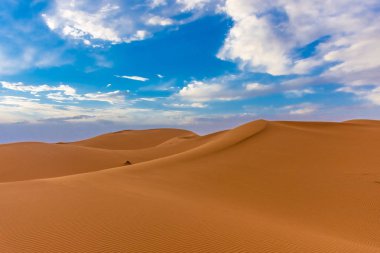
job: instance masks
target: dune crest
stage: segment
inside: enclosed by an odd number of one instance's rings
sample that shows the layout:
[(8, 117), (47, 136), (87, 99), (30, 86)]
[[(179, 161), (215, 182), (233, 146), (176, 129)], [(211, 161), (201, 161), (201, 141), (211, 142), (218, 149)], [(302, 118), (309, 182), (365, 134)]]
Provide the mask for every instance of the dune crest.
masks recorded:
[(141, 149), (155, 146), (172, 138), (182, 136), (191, 136), (195, 135), (193, 132), (185, 130), (177, 129), (152, 129), (148, 130), (128, 130), (111, 133), (98, 136), (89, 139), (76, 142), (68, 143), (74, 145), (97, 148), (105, 149), (118, 150), (128, 150)]
[[(285, 253), (324, 252), (380, 252), (380, 127), (373, 121), (332, 123), (328, 122), (281, 122), (258, 120), (233, 129), (205, 136), (198, 136), (191, 132), (179, 130), (155, 130), (114, 133), (77, 143), (63, 144), (20, 143), (0, 146), (0, 158), (4, 158), (6, 154), (21, 152), (40, 158), (29, 159), (29, 180), (17, 181), (4, 180), (5, 170), (1, 169), (0, 182), (0, 252), (281, 252)], [(39, 174), (36, 164), (43, 164), (39, 159), (50, 156), (61, 164), (50, 171), (79, 170), (49, 178), (46, 173)], [(10, 164), (17, 159), (17, 155), (4, 162), (13, 170), (18, 170)], [(83, 162), (96, 169), (82, 170)], [(123, 160), (131, 160), (133, 165), (123, 166)], [(65, 163), (64, 156), (71, 160), (72, 164)], [(27, 173), (24, 166), (18, 174)], [(45, 155), (37, 155), (40, 149)], [(31, 176), (37, 174), (44, 177)]]

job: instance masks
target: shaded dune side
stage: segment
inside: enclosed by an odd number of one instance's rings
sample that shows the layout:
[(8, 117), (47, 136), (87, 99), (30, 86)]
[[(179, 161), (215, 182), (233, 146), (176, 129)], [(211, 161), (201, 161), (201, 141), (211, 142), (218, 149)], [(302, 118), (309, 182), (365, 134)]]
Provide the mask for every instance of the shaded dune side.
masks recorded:
[(129, 166), (58, 178), (0, 184), (0, 202), (3, 210), (0, 219), (0, 250), (6, 252), (287, 252), (380, 252), (379, 185), (374, 182), (380, 178), (380, 129), (371, 125), (359, 125), (348, 123), (271, 122), (257, 121), (220, 134), (211, 140), (182, 153)]
[[(167, 140), (156, 146), (135, 150), (120, 150), (112, 149), (119, 146), (114, 146), (114, 138), (107, 135), (102, 136), (102, 141), (106, 142), (109, 137), (108, 149), (96, 148), (67, 144), (27, 143), (17, 143), (0, 145), (0, 160), (2, 164), (0, 167), (0, 182), (5, 182), (45, 178), (63, 176), (95, 171), (122, 166), (127, 161), (134, 164), (186, 151), (209, 141), (216, 137), (219, 133), (203, 136), (184, 134), (189, 132), (175, 130), (172, 134), (164, 129), (165, 135), (160, 137), (160, 141)], [(139, 136), (152, 145), (158, 141), (157, 138), (150, 142), (150, 135), (146, 136), (139, 130)], [(136, 147), (138, 140), (127, 138), (125, 146), (127, 145)], [(160, 130), (155, 131), (151, 130), (149, 131), (160, 135)], [(129, 131), (131, 136), (133, 131)], [(178, 137), (171, 138), (173, 135)], [(118, 135), (118, 133), (112, 135)]]
[(120, 152), (112, 152), (105, 150), (90, 149), (83, 147), (61, 145), (42, 143), (16, 143), (10, 144), (0, 145), (0, 158), (1, 162), (0, 171), (0, 182), (15, 181), (42, 178), (54, 177), (98, 170), (123, 165), (124, 155)]
[(88, 139), (76, 142), (72, 142), (68, 144), (74, 145), (90, 147), (105, 149), (118, 150), (126, 150), (141, 149), (155, 146), (168, 140), (172, 138), (183, 136), (196, 136), (196, 134), (190, 131), (178, 129), (166, 129), (161, 129), (137, 130), (128, 130), (111, 133), (98, 136)]

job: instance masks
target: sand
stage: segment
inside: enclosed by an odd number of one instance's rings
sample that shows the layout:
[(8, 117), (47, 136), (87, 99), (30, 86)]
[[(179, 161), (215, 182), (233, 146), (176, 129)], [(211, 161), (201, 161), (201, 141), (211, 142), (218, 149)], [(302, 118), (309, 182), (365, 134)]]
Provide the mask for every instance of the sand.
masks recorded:
[[(201, 137), (191, 132), (177, 129), (162, 129), (139, 131), (125, 131), (103, 135), (79, 142), (60, 144), (31, 143), (0, 144), (0, 252), (230, 252), (318, 252), (380, 252), (380, 125), (378, 121), (357, 120), (338, 123), (316, 122), (277, 122), (258, 120), (230, 130)], [(132, 161), (132, 165), (122, 166), (126, 160)]]

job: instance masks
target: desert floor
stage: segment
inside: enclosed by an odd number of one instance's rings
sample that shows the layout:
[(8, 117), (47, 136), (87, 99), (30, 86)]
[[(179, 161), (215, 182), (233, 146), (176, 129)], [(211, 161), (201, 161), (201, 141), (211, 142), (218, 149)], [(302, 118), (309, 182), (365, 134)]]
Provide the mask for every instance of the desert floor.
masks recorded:
[(0, 145), (0, 253), (39, 252), (205, 252), (263, 252), (316, 253), (333, 252), (337, 253), (380, 252), (380, 121), (356, 120), (339, 123), (315, 122), (281, 122), (258, 120), (227, 131), (201, 136), (186, 130), (172, 129), (137, 130), (112, 133), (73, 143), (17, 143)]

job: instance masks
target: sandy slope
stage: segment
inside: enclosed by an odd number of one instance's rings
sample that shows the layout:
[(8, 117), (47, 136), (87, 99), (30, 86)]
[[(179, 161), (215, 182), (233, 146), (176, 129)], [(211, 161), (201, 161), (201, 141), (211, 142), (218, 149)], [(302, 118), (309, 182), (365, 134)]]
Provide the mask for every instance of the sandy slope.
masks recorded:
[(141, 149), (155, 146), (172, 138), (183, 136), (191, 136), (195, 135), (194, 133), (186, 130), (176, 129), (151, 129), (149, 130), (133, 130), (135, 131), (128, 130), (122, 131), (101, 135), (96, 137), (81, 141), (71, 143), (69, 144), (75, 145), (98, 148), (116, 150), (124, 150)]
[[(303, 252), (380, 252), (380, 123), (369, 121), (353, 121), (342, 123), (304, 122), (276, 122), (256, 121), (228, 131), (204, 137), (191, 136), (181, 137), (175, 136), (133, 152), (153, 152), (164, 148), (172, 150), (171, 156), (161, 155), (130, 166), (105, 169), (93, 172), (60, 177), (0, 183), (0, 252)], [(104, 138), (102, 147), (113, 149)], [(107, 149), (89, 148), (103, 152)]]
[[(174, 129), (169, 134), (168, 129), (158, 129), (156, 130), (137, 131), (137, 134), (132, 131), (113, 133), (100, 136), (90, 139), (93, 142), (98, 139), (104, 144), (105, 148), (94, 147), (90, 147), (90, 142), (83, 141), (75, 143), (61, 143), (57, 144), (39, 143), (17, 143), (0, 145), (0, 160), (2, 164), (0, 167), (0, 182), (4, 182), (25, 180), (54, 177), (69, 175), (100, 170), (124, 165), (127, 160), (133, 164), (158, 158), (185, 151), (207, 142), (211, 138), (217, 134), (205, 136), (199, 136), (188, 131)], [(144, 132), (148, 134), (145, 136), (140, 136), (144, 141), (146, 148), (136, 149), (142, 146), (135, 137)], [(115, 147), (121, 148), (123, 146), (130, 149), (122, 150), (117, 150)], [(159, 134), (159, 137), (152, 136), (151, 133)], [(109, 136), (109, 144), (105, 143)], [(119, 135), (120, 141), (116, 142)], [(85, 143), (89, 146), (81, 145)]]

